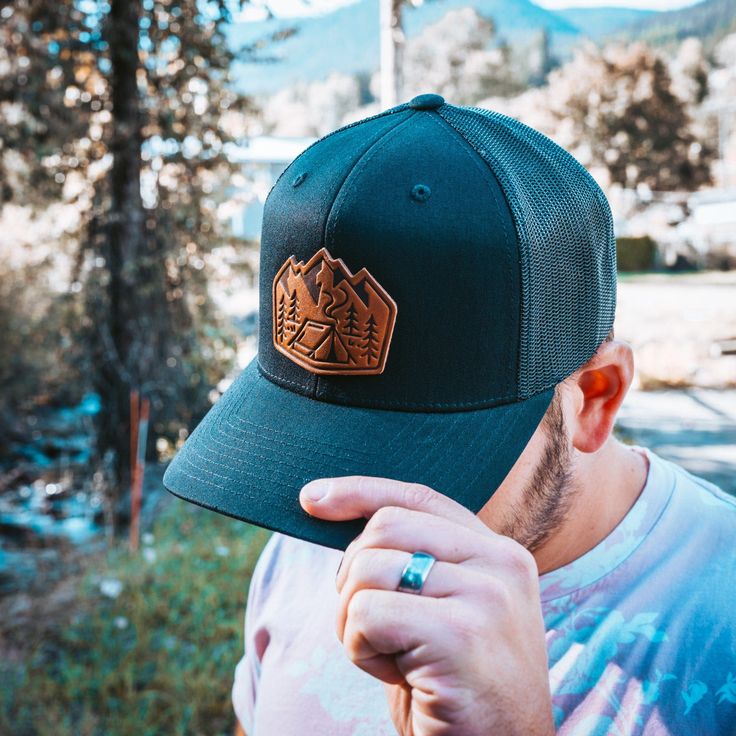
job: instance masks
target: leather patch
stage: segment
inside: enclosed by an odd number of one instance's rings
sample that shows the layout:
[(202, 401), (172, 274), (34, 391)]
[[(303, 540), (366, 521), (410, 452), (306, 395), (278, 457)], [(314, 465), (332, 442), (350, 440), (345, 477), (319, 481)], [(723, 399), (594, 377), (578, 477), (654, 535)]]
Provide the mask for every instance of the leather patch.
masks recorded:
[(326, 248), (321, 248), (307, 263), (297, 262), (293, 255), (283, 264), (273, 280), (273, 341), (275, 348), (295, 363), (316, 374), (361, 375), (380, 374), (384, 369), (397, 312), (397, 305), (369, 272), (363, 267), (354, 276), (342, 260), (333, 258)]

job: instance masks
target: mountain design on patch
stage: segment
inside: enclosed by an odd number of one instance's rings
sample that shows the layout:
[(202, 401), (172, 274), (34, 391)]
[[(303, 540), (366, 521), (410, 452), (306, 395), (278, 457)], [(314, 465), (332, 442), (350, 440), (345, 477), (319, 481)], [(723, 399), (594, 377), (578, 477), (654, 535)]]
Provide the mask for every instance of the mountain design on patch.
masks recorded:
[(273, 342), (276, 349), (297, 364), (316, 374), (361, 375), (380, 374), (384, 369), (397, 311), (396, 303), (364, 267), (354, 275), (341, 259), (332, 257), (326, 248), (322, 248), (305, 263), (297, 261), (293, 255), (283, 264), (273, 280)]

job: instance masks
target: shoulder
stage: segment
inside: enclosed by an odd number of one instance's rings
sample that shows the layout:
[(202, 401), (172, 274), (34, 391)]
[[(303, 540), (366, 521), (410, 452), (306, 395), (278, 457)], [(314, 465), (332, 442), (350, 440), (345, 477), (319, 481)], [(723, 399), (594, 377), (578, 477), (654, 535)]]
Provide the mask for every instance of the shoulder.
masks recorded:
[(650, 544), (649, 550), (661, 569), (667, 572), (668, 589), (682, 593), (676, 604), (682, 609), (697, 608), (699, 628), (710, 627), (712, 632), (720, 631), (733, 641), (736, 619), (736, 612), (731, 604), (732, 592), (736, 584), (736, 557), (733, 553), (733, 545), (736, 540), (736, 499), (715, 484), (691, 472), (674, 462), (657, 457), (656, 462), (661, 463), (670, 479), (672, 490), (668, 505), (655, 529), (652, 541), (658, 549), (656, 553)]
[(736, 499), (719, 486), (648, 450), (649, 459), (656, 464), (655, 473), (668, 499), (646, 542), (641, 548), (637, 579), (632, 581), (631, 604), (637, 607), (636, 614), (622, 630), (624, 637), (616, 643), (631, 641), (632, 637), (645, 638), (648, 643), (644, 659), (639, 659), (642, 650), (629, 650), (636, 670), (648, 673), (640, 678), (650, 694), (659, 697), (657, 707), (665, 722), (678, 724), (690, 733), (726, 733), (725, 726), (734, 722), (736, 690), (732, 653), (736, 648), (736, 610), (733, 605), (733, 591), (736, 586), (736, 557), (733, 553), (733, 544), (736, 539)]
[(254, 569), (251, 584), (254, 599), (258, 599), (260, 605), (264, 604), (267, 598), (285, 596), (292, 599), (302, 592), (310, 595), (322, 580), (331, 577), (330, 582), (334, 587), (334, 576), (343, 552), (283, 534), (279, 532), (274, 532), (262, 550)]
[(736, 530), (736, 497), (729, 494), (715, 484), (687, 470), (677, 463), (659, 458), (660, 462), (665, 464), (670, 471), (674, 480), (673, 500), (678, 510), (689, 515), (692, 522), (707, 521), (709, 531), (721, 529), (731, 533)]
[(736, 557), (733, 553), (733, 545), (736, 538), (736, 499), (715, 484), (687, 470), (678, 464), (647, 450), (651, 462), (650, 477), (656, 480), (658, 498), (662, 498), (662, 507), (640, 548), (637, 558), (641, 571), (646, 570), (650, 585), (655, 580), (665, 599), (673, 598), (672, 603), (678, 610), (692, 612), (696, 608), (703, 619), (736, 622), (736, 612), (727, 600), (736, 585)]
[(252, 573), (249, 589), (249, 608), (255, 600), (261, 600), (273, 585), (278, 573), (279, 561), (283, 555), (283, 546), (281, 535), (277, 533), (273, 533), (266, 542), (259, 555)]

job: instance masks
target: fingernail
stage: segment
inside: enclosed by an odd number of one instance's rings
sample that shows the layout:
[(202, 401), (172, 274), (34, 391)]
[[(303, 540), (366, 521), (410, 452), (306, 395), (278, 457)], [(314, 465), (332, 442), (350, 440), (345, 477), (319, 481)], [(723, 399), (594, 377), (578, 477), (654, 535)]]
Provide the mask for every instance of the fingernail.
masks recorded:
[(316, 481), (312, 481), (303, 487), (301, 493), (303, 497), (311, 502), (316, 503), (326, 496), (327, 490), (324, 485)]

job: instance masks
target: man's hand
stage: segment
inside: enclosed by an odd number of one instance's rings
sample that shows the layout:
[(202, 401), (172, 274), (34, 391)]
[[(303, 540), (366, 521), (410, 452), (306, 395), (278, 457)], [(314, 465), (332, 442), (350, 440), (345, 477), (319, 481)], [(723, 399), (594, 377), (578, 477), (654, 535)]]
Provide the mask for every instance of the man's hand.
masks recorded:
[[(299, 498), (308, 514), (327, 520), (369, 519), (363, 532), (346, 549), (336, 580), (338, 593), (337, 634), (349, 658), (362, 669), (384, 682), (393, 720), (400, 736), (547, 736), (554, 733), (544, 629), (535, 558), (513, 539), (493, 533), (473, 513), (453, 500), (425, 486), (381, 478), (358, 476), (321, 479), (306, 484)], [(403, 567), (415, 551), (425, 551), (437, 558), (420, 595), (396, 591)], [(319, 502), (309, 501), (309, 495), (317, 490), (326, 493)]]

